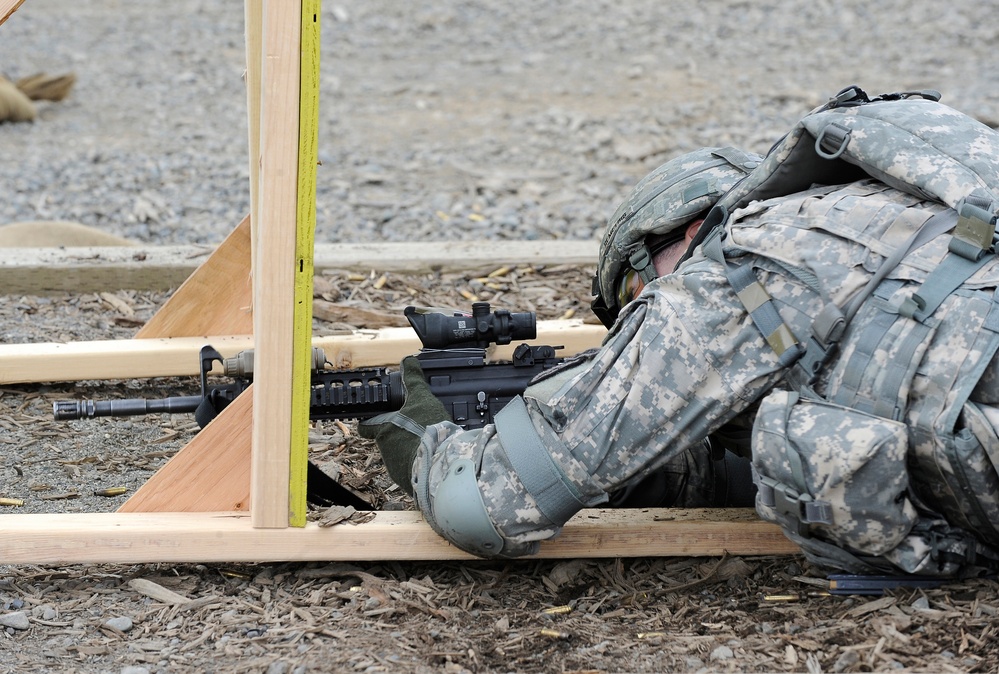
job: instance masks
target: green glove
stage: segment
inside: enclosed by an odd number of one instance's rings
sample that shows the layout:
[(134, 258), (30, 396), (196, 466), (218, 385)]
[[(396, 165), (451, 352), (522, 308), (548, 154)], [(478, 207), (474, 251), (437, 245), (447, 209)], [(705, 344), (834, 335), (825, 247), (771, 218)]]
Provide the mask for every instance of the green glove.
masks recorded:
[(412, 468), (425, 427), (450, 419), (443, 405), (432, 393), (416, 357), (410, 356), (403, 360), (400, 367), (404, 392), (404, 402), (401, 410), (380, 415), (361, 422), (358, 427), (359, 433), (362, 437), (375, 440), (389, 475), (397, 485), (412, 496)]

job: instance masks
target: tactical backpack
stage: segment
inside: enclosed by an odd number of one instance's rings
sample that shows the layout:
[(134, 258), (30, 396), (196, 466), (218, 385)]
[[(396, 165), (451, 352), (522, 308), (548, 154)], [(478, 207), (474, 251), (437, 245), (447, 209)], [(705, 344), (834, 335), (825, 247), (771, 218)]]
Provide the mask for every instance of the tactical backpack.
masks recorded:
[[(942, 104), (936, 92), (910, 92), (870, 97), (853, 86), (804, 118), (769, 152), (761, 165), (720, 199), (707, 216), (695, 246), (724, 266), (729, 282), (786, 370), (785, 385), (761, 400), (753, 428), (753, 465), (759, 515), (776, 523), (817, 564), (858, 573), (906, 573), (962, 577), (999, 570), (999, 439), (981, 407), (968, 399), (999, 349), (999, 267), (993, 242), (999, 201), (999, 133)], [(808, 285), (817, 285), (807, 271), (767, 257), (766, 242), (754, 251), (754, 233), (739, 228), (739, 218), (756, 209), (781, 207), (773, 198), (857, 182), (858, 195), (890, 185), (923, 200), (944, 204), (937, 214), (900, 232), (854, 222), (872, 213), (831, 213), (814, 226), (863, 244), (869, 252), (863, 262), (872, 280), (840, 307), (830, 299), (813, 319), (810, 335), (795, 336), (784, 322), (750, 264), (739, 264), (744, 252)], [(849, 231), (833, 229), (852, 220)]]

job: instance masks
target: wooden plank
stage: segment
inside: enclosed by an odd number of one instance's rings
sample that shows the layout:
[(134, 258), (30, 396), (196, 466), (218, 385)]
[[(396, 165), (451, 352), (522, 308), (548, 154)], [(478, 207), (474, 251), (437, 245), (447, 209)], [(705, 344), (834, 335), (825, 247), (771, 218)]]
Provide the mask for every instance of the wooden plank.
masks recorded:
[(137, 247), (10, 248), (0, 248), (0, 286), (7, 295), (46, 295), (66, 292), (77, 293), (109, 291), (124, 289), (149, 290), (166, 290), (180, 286), (213, 251), (211, 246), (141, 246)]
[[(136, 247), (0, 248), (0, 289), (11, 295), (98, 292), (125, 289), (163, 291), (179, 287), (212, 253), (214, 248), (206, 246), (153, 246), (141, 245)], [(496, 241), (316, 244), (314, 264), (317, 275), (331, 271), (422, 273), (437, 271), (478, 273), (491, 271), (501, 266), (596, 265), (599, 241)]]
[(251, 334), (253, 329), (251, 305), (252, 300), (250, 219), (247, 215), (222, 243), (172, 295), (135, 335), (137, 339), (150, 338)]
[[(252, 519), (244, 513), (119, 513), (39, 515), (0, 514), (0, 558), (7, 564), (140, 563), (413, 560), (456, 560), (472, 558), (437, 536), (416, 512), (378, 512), (371, 521), (355, 525), (343, 524), (323, 529), (312, 522), (304, 528), (264, 529), (252, 527)], [(603, 558), (655, 556), (772, 555), (795, 554), (799, 549), (788, 541), (776, 526), (760, 521), (750, 509), (687, 510), (584, 510), (571, 519), (557, 539), (542, 544), (538, 558)]]
[(163, 466), (119, 508), (117, 512), (189, 512), (244, 511), (249, 510), (252, 409), (252, 393), (248, 390), (238, 397)]
[(20, 6), (25, 0), (0, 0), (0, 25), (2, 25)]
[(246, 69), (245, 77), (248, 127), (248, 151), (250, 208), (251, 230), (255, 228), (255, 223), (259, 215), (260, 145), (261, 86), (263, 13), (263, 0), (244, 0), (244, 10)]
[(298, 196), (298, 132), (300, 81), (301, 5), (297, 2), (279, 2), (272, 0), (263, 4), (263, 55), (261, 77), (260, 190), (259, 218), (254, 229), (253, 254), (254, 335), (256, 344), (254, 406), (260, 413), (254, 416), (251, 470), (251, 513), (254, 527), (288, 527), (291, 423), (295, 254)]
[[(211, 344), (226, 358), (246, 349), (254, 348), (254, 341), (251, 335), (241, 335), (52, 343), (0, 344), (0, 385), (24, 383), (183, 376), (199, 375), (200, 361), (198, 355), (202, 345)], [(402, 358), (419, 351), (420, 343), (411, 328), (385, 328), (378, 330), (362, 330), (350, 334), (314, 337), (312, 344), (325, 350), (327, 359), (339, 369), (398, 365)], [(565, 347), (557, 355), (568, 356), (599, 345), (606, 334), (605, 327), (574, 320), (538, 321), (538, 337), (530, 343)], [(492, 348), (488, 353), (491, 360), (509, 360), (516, 344)]]
[[(23, 344), (0, 344), (0, 384), (118, 378), (173, 376), (185, 376), (197, 373), (199, 366), (198, 352), (203, 345), (210, 342), (225, 358), (253, 346), (252, 336), (214, 336), (208, 337)], [(66, 368), (60, 375), (59, 368)]]

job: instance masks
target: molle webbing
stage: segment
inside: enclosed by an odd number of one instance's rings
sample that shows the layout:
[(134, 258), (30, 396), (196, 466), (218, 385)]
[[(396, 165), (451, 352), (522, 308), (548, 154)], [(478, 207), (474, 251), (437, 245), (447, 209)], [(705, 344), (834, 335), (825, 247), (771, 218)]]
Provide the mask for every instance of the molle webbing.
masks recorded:
[[(952, 228), (956, 220), (956, 214), (949, 209), (931, 217), (903, 243), (884, 259), (867, 283), (841, 310), (832, 303), (826, 304), (811, 325), (811, 335), (803, 356), (789, 375), (790, 382), (795, 389), (802, 390), (811, 386), (838, 348), (838, 343), (849, 324), (863, 305), (878, 289), (892, 270), (896, 268), (904, 257)], [(859, 349), (872, 354), (883, 332), (873, 341), (865, 340)], [(886, 331), (895, 320), (885, 315), (880, 321)]]
[[(871, 310), (875, 312), (874, 318), (861, 328), (860, 334), (854, 341), (856, 345), (845, 365), (843, 378), (836, 390), (829, 392), (828, 398), (836, 403), (889, 419), (900, 420), (905, 409), (907, 393), (921, 356), (933, 334), (936, 321), (924, 323), (913, 322), (898, 314), (888, 303), (891, 293), (902, 284), (885, 280), (874, 295), (881, 301), (872, 302)], [(885, 361), (874, 358), (876, 351), (893, 347)]]
[(946, 297), (959, 287), (974, 273), (995, 257), (991, 253), (996, 226), (996, 204), (983, 196), (972, 194), (957, 205), (957, 219), (955, 229), (948, 247), (948, 253), (913, 296), (900, 307), (900, 312), (917, 320), (922, 321), (936, 310)]
[(722, 228), (714, 229), (704, 242), (703, 251), (706, 256), (722, 265), (729, 282), (738, 297), (748, 311), (751, 318), (777, 356), (781, 367), (789, 367), (802, 355), (803, 349), (793, 333), (780, 316), (770, 297), (759, 281), (752, 267), (748, 265), (735, 265), (725, 258), (721, 244)]
[[(930, 218), (908, 241), (897, 248), (882, 264), (865, 288), (852, 299), (845, 311), (848, 323), (872, 293), (878, 300), (870, 308), (878, 313), (853, 340), (855, 347), (843, 369), (844, 375), (836, 390), (829, 392), (829, 400), (889, 419), (900, 419), (906, 407), (905, 397), (921, 356), (939, 323), (931, 317), (945, 299), (995, 256), (987, 253), (991, 246), (995, 223), (991, 201), (972, 195), (958, 204), (957, 211), (946, 210)], [(947, 231), (955, 227), (949, 246), (949, 251), (916, 291), (896, 308), (889, 303), (893, 293), (902, 286), (902, 282), (881, 280), (906, 255)], [(977, 230), (975, 245), (970, 245), (966, 233), (970, 229)], [(879, 361), (873, 356), (880, 349), (889, 356)], [(867, 387), (864, 382), (876, 382)]]

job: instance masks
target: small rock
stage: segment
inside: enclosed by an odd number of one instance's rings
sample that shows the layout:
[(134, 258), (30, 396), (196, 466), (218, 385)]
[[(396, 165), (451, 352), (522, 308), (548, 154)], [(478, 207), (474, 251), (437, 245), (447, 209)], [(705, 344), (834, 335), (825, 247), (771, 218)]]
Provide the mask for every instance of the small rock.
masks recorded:
[(832, 668), (833, 672), (838, 673), (846, 671), (860, 661), (860, 655), (855, 651), (851, 650), (845, 652), (837, 659)]
[(120, 674), (150, 674), (150, 670), (143, 666), (133, 665), (129, 665), (122, 668)]
[(113, 629), (123, 632), (127, 632), (133, 628), (133, 622), (128, 616), (121, 616), (119, 617), (114, 617), (107, 620), (104, 624)]
[(4, 627), (11, 628), (15, 630), (27, 630), (31, 626), (27, 615), (22, 611), (16, 611), (18, 612), (9, 613), (4, 615), (0, 615), (0, 627)]
[(53, 620), (57, 615), (56, 611), (50, 605), (43, 605), (39, 606), (32, 607), (30, 614), (32, 618), (46, 620)]
[(731, 648), (723, 645), (718, 647), (711, 652), (710, 657), (711, 661), (721, 660), (722, 661), (730, 659), (735, 655)]
[(279, 660), (274, 662), (269, 665), (266, 671), (267, 674), (285, 674), (288, 670), (288, 664), (281, 660)]
[(930, 608), (930, 606), (928, 598), (924, 596), (919, 596), (916, 600), (912, 602), (911, 607), (918, 610), (925, 610)]

